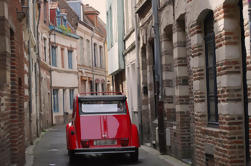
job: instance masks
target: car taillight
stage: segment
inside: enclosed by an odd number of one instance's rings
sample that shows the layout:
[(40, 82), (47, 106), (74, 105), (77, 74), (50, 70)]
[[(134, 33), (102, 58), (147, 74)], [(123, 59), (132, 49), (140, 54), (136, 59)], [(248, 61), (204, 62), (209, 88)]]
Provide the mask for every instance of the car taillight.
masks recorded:
[(90, 144), (89, 140), (85, 140), (81, 141), (81, 143), (83, 148), (87, 148), (91, 145)]
[(128, 138), (123, 138), (119, 140), (121, 141), (120, 142), (122, 146), (128, 146), (129, 140)]

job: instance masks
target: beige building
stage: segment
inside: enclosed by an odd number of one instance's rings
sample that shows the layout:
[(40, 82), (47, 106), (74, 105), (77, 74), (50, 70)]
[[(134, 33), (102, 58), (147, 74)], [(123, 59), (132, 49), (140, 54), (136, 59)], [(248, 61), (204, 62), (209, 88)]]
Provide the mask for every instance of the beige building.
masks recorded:
[(68, 1), (68, 3), (78, 16), (79, 20), (78, 26), (76, 32), (80, 39), (78, 40), (77, 59), (78, 73), (79, 93), (102, 92), (106, 91), (107, 86), (106, 81), (106, 34), (105, 25), (99, 17), (99, 12), (95, 9), (87, 4), (87, 5), (82, 4), (82, 2), (78, 1)]
[[(59, 124), (67, 121), (72, 113), (73, 105), (73, 99), (76, 94), (78, 94), (78, 81), (77, 58), (77, 51), (79, 36), (75, 34), (75, 30), (71, 23), (73, 22), (77, 22), (78, 20), (76, 15), (71, 15), (71, 11), (69, 11), (69, 7), (65, 1), (59, 1), (51, 4), (50, 11), (50, 23), (51, 21), (50, 29), (51, 33), (50, 34), (51, 70), (51, 87), (52, 99), (53, 121), (54, 124)], [(71, 20), (67, 18), (71, 16)], [(73, 17), (75, 16), (75, 20)]]
[(140, 94), (141, 92), (140, 81), (139, 58), (138, 46), (135, 39), (137, 38), (138, 33), (136, 30), (135, 24), (137, 20), (135, 20), (135, 7), (136, 1), (134, 0), (126, 0), (128, 1), (124, 1), (124, 32), (125, 36), (124, 37), (124, 46), (125, 48), (123, 53), (125, 61), (125, 69), (127, 89), (128, 103), (129, 108), (132, 121), (134, 123), (139, 126), (140, 131), (142, 126), (140, 125), (141, 123), (141, 98)]

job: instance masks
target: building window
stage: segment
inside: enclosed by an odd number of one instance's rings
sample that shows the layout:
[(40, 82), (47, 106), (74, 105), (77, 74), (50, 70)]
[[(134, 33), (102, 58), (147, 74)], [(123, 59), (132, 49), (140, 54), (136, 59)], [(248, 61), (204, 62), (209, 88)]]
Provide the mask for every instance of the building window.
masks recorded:
[(63, 69), (65, 65), (64, 64), (64, 48), (61, 48), (61, 66)]
[(46, 63), (47, 59), (47, 53), (46, 55), (47, 52), (47, 47), (46, 46), (47, 42), (45, 37), (44, 40), (44, 60)]
[[(91, 80), (90, 82), (90, 92), (94, 92), (93, 86), (93, 82)], [(93, 93), (90, 94), (93, 95)]]
[(113, 29), (112, 25), (113, 27), (112, 22), (112, 17), (113, 19), (112, 12), (112, 7), (110, 6), (108, 11), (106, 15), (107, 15), (107, 22), (108, 36), (108, 49), (112, 48), (113, 44)]
[(218, 122), (218, 105), (217, 90), (217, 86), (216, 67), (216, 62), (215, 47), (215, 43), (214, 24), (214, 20), (213, 13), (211, 10), (207, 16), (204, 23), (205, 46), (206, 66), (206, 78), (207, 94), (207, 98), (208, 116), (208, 120), (209, 124), (217, 124)]
[(93, 57), (94, 61), (94, 67), (97, 67), (97, 45), (98, 44), (94, 43), (94, 59)]
[(101, 45), (99, 48), (100, 52), (99, 50), (100, 54), (100, 67), (103, 68), (103, 49)]
[(59, 112), (59, 108), (58, 99), (58, 89), (53, 89), (53, 112)]
[(68, 68), (71, 69), (72, 69), (72, 51), (68, 51)]
[(57, 9), (56, 14), (56, 22), (57, 26), (60, 26), (61, 24), (61, 20), (60, 11), (61, 10)]
[(74, 89), (70, 89), (70, 95), (69, 93), (70, 97), (70, 108), (72, 111), (73, 107), (73, 103), (74, 93)]
[(66, 28), (67, 26), (67, 22), (66, 18), (63, 18), (63, 24)]
[(95, 88), (96, 96), (98, 93), (97, 94), (98, 91), (98, 83), (95, 83)]
[(25, 0), (21, 0), (21, 5), (24, 6), (25, 4)]
[(110, 22), (110, 34), (111, 44), (111, 48), (113, 45), (113, 22), (112, 18), (113, 20), (112, 8), (110, 5), (110, 20), (109, 18)]
[(52, 57), (51, 55), (52, 59), (52, 66), (57, 67), (57, 61), (56, 58), (57, 60), (56, 53), (56, 48), (58, 47), (52, 46), (51, 51)]
[(215, 163), (214, 156), (210, 154), (206, 154), (206, 166), (215, 166)]
[(44, 23), (47, 23), (47, 12), (48, 12), (47, 8), (47, 4), (48, 4), (47, 0), (44, 0), (44, 7), (43, 5), (44, 9)]
[(86, 56), (89, 62), (87, 63), (91, 64), (90, 61), (91, 63), (90, 49), (90, 42), (87, 38), (86, 43)]
[[(102, 92), (106, 92), (105, 91), (105, 84), (103, 83), (101, 84)], [(105, 93), (102, 94), (104, 95)]]

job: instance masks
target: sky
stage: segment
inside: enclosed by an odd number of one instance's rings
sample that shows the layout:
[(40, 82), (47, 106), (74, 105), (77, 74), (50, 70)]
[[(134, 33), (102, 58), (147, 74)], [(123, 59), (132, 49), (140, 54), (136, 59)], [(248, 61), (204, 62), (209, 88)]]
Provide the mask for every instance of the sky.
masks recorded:
[(106, 23), (106, 0), (83, 0), (81, 1), (85, 4), (88, 4), (98, 10), (100, 13), (99, 17)]

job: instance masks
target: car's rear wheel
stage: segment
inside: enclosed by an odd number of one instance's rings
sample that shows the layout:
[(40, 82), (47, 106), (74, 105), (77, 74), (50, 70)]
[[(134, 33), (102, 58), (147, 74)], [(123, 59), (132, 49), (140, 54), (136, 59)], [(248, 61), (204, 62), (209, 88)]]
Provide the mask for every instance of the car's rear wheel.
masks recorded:
[(75, 157), (73, 152), (69, 150), (68, 149), (69, 162), (70, 163), (74, 163), (75, 161)]
[(130, 160), (133, 162), (137, 162), (138, 160), (138, 154), (139, 156), (138, 147), (135, 151), (135, 152), (129, 154), (130, 156)]

